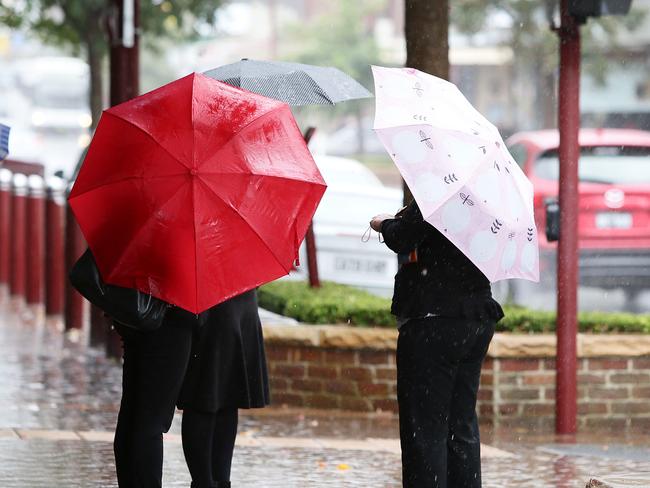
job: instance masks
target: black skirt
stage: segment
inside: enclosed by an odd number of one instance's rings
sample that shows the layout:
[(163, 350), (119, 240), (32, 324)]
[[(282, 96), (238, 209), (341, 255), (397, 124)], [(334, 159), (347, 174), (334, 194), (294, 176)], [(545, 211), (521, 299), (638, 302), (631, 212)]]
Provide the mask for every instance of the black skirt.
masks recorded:
[(186, 374), (177, 404), (179, 409), (193, 409), (201, 411), (212, 412), (225, 408), (260, 408), (269, 404), (269, 390), (268, 377), (261, 323), (259, 317), (256, 290), (251, 290), (218, 305), (202, 313), (198, 316), (179, 309), (169, 309), (166, 320), (185, 325), (190, 324), (194, 328), (192, 349)]

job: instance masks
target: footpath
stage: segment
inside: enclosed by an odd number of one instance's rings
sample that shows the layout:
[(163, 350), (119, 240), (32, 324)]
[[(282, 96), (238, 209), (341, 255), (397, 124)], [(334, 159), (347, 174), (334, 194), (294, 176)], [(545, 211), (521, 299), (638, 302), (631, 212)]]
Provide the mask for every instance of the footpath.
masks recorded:
[[(0, 488), (115, 487), (112, 436), (120, 400), (121, 368), (117, 361), (105, 358), (104, 352), (86, 345), (83, 336), (62, 333), (59, 320), (38, 320), (5, 298), (0, 300)], [(396, 417), (385, 414), (354, 414), (289, 409), (276, 405), (263, 410), (242, 411), (232, 474), (233, 487), (400, 487), (400, 455)], [(592, 486), (650, 486), (646, 484), (621, 484), (633, 473), (639, 479), (650, 478), (650, 454), (645, 437), (619, 433), (584, 436), (566, 443), (545, 433), (518, 431), (495, 431), (485, 425), (483, 431), (483, 487), (585, 487), (591, 478), (602, 480)], [(180, 447), (180, 411), (165, 442), (164, 487), (188, 487), (190, 480)], [(271, 316), (263, 312), (263, 321)], [(619, 484), (608, 484), (607, 478)]]

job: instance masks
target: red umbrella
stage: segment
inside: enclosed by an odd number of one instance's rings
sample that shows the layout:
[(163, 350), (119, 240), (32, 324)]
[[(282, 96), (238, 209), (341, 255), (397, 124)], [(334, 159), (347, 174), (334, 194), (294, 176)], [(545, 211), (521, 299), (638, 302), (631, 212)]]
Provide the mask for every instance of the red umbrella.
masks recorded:
[(285, 103), (239, 89), (198, 74), (191, 74), (134, 99), (106, 110), (103, 114), (69, 198), (72, 209), (106, 282), (125, 287), (136, 288), (196, 314), (222, 301), (289, 272), (307, 228), (326, 187), (288, 107)]

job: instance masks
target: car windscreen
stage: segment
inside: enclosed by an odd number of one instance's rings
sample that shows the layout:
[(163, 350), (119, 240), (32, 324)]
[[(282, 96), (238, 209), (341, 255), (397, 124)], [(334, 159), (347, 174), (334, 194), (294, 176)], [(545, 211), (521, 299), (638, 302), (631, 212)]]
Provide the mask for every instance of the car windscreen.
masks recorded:
[[(582, 148), (579, 164), (579, 178), (581, 182), (588, 183), (619, 184), (650, 184), (650, 147), (608, 146), (599, 146)], [(545, 151), (534, 163), (535, 175), (541, 179), (555, 181), (559, 179), (559, 166), (558, 151)]]
[(83, 109), (87, 108), (88, 102), (87, 91), (85, 87), (80, 84), (70, 83), (66, 85), (61, 83), (52, 83), (38, 86), (34, 88), (31, 95), (34, 106), (41, 108), (54, 109)]
[(399, 198), (388, 198), (370, 194), (356, 193), (352, 190), (348, 191), (340, 191), (336, 189), (328, 189), (325, 194), (316, 212), (314, 219), (317, 224), (345, 227), (355, 227), (362, 233), (369, 224), (370, 219), (377, 214), (384, 213), (394, 214), (402, 206)]

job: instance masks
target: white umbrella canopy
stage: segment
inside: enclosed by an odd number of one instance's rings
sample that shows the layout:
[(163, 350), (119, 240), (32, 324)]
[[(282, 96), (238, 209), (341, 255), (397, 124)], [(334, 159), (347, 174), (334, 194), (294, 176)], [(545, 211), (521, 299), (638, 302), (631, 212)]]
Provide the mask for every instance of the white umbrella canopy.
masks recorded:
[(407, 183), (425, 218), (454, 244), (493, 282), (510, 278), (521, 278), (533, 281), (539, 281), (539, 253), (533, 207), (533, 186), (509, 153), (497, 129), (471, 105), (454, 84), (411, 68), (386, 68), (373, 66), (376, 107), (374, 129)]

